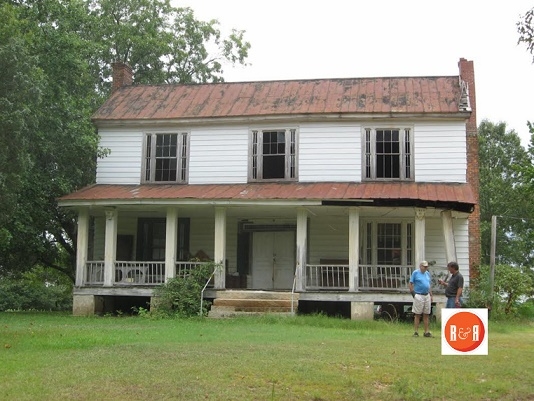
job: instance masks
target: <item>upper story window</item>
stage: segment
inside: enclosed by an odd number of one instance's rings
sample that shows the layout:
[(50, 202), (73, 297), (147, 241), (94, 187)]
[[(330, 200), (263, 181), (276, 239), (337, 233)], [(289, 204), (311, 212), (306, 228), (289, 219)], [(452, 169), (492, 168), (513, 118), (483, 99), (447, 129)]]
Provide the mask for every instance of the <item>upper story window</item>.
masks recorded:
[(146, 135), (144, 151), (143, 176), (143, 182), (172, 183), (186, 183), (188, 176), (188, 141), (189, 135), (186, 131), (179, 133), (150, 133)]
[(409, 128), (365, 128), (364, 145), (364, 153), (363, 168), (364, 180), (413, 180), (413, 145), (412, 130)]
[(277, 129), (251, 130), (251, 141), (249, 173), (249, 177), (250, 181), (287, 180), (297, 180), (297, 129), (292, 128), (288, 129)]

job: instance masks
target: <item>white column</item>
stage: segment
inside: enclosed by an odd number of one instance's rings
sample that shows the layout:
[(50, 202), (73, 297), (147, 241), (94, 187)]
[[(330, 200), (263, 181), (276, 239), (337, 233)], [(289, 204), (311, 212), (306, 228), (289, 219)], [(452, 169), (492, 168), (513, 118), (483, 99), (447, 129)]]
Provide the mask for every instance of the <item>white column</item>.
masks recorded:
[(88, 252), (89, 219), (89, 212), (87, 208), (82, 208), (84, 209), (79, 210), (78, 216), (77, 237), (76, 260), (76, 271), (75, 286), (80, 287), (84, 284), (84, 280), (86, 268)]
[(105, 211), (106, 218), (105, 229), (105, 242), (104, 265), (104, 286), (109, 287), (113, 286), (116, 254), (118, 211), (115, 209), (109, 209)]
[(349, 210), (349, 292), (353, 292), (358, 291), (359, 273), (359, 217), (360, 215), (358, 207), (350, 207)]
[(214, 289), (225, 289), (225, 282), (226, 268), (225, 264), (226, 256), (225, 252), (226, 250), (226, 208), (222, 207), (215, 207), (215, 228), (214, 259), (215, 263), (219, 264), (223, 267), (216, 271), (214, 278)]
[(174, 207), (168, 207), (166, 215), (166, 234), (165, 257), (165, 279), (167, 280), (175, 277), (175, 273), (177, 241), (177, 209)]
[(454, 233), (452, 217), (452, 213), (449, 209), (441, 212), (443, 232), (445, 243), (445, 247), (447, 263), (453, 261), (457, 261), (457, 257), (455, 244), (454, 237)]
[(421, 261), (425, 260), (425, 208), (416, 208), (415, 211), (415, 267), (418, 267)]
[(307, 212), (305, 208), (298, 208), (297, 213), (297, 221), (296, 244), (296, 257), (295, 280), (295, 291), (301, 292), (305, 290), (307, 256)]

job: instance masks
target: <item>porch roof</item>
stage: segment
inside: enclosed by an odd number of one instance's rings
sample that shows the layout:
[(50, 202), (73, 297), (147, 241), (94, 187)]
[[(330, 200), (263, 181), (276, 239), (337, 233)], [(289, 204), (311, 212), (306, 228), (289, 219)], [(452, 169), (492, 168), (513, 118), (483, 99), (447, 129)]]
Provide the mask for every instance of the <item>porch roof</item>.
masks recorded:
[(233, 203), (261, 201), (292, 201), (296, 203), (304, 201), (315, 201), (319, 204), (330, 205), (346, 205), (401, 206), (438, 207), (467, 212), (471, 212), (477, 202), (474, 192), (469, 184), (461, 183), (376, 182), (355, 183), (351, 182), (322, 182), (320, 183), (262, 183), (228, 184), (169, 185), (157, 184), (129, 185), (96, 184), (64, 196), (59, 199), (60, 206), (106, 205), (153, 203), (158, 200), (163, 204), (170, 204), (178, 200), (193, 204), (197, 202), (228, 202)]

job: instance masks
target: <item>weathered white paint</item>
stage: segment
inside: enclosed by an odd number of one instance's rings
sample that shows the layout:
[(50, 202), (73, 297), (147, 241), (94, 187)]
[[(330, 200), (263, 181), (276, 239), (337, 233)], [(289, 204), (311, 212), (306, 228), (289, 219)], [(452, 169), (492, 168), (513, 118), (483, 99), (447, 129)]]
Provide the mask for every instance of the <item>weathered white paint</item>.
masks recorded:
[(359, 225), (359, 208), (355, 207), (351, 207), (349, 210), (349, 291), (353, 292), (357, 290), (358, 277), (359, 275), (358, 271), (359, 253), (360, 248), (359, 235), (360, 228)]
[(466, 153), (466, 139), (465, 122), (437, 122), (430, 124), (417, 123), (414, 127), (415, 179), (416, 182), (466, 182), (466, 170), (467, 166)]
[[(300, 182), (319, 182), (324, 181), (357, 182), (361, 181), (362, 169), (362, 143), (363, 127), (393, 127), (408, 126), (413, 127), (415, 182), (466, 182), (466, 139), (464, 122), (437, 121), (430, 123), (421, 123), (410, 121), (383, 121), (353, 122), (340, 120), (326, 123), (311, 122), (289, 124), (299, 129), (298, 156), (298, 176)], [(150, 130), (109, 128), (100, 130), (100, 146), (109, 149), (111, 153), (97, 162), (97, 184), (139, 184), (141, 180), (143, 149), (143, 137), (145, 132), (174, 132), (188, 130), (190, 135), (189, 184), (247, 183), (248, 173), (249, 134), (251, 126), (240, 124), (222, 126), (186, 127), (180, 126), (161, 128)], [(275, 125), (271, 124), (254, 128), (285, 128), (290, 126), (286, 123)]]
[(305, 269), (306, 264), (307, 246), (307, 219), (308, 215), (306, 209), (302, 208), (298, 208), (297, 211), (296, 255), (296, 271), (295, 275), (296, 283), (296, 291), (303, 291), (306, 274)]
[(336, 181), (334, 182), (361, 181), (361, 150), (360, 125), (354, 123), (339, 122), (335, 123), (311, 123), (301, 124), (299, 130), (299, 182), (307, 182)]
[(86, 264), (88, 256), (88, 246), (89, 224), (89, 212), (87, 208), (82, 208), (84, 209), (79, 210), (78, 217), (77, 236), (76, 267), (76, 271), (75, 284), (78, 288), (83, 285), (85, 269)]
[(100, 139), (99, 146), (109, 150), (110, 154), (103, 158), (97, 159), (96, 184), (139, 184), (141, 179), (142, 149), (144, 131), (127, 129), (123, 129), (104, 129), (99, 131)]
[(456, 261), (457, 257), (456, 252), (456, 248), (454, 240), (454, 235), (452, 218), (452, 214), (450, 210), (446, 210), (441, 212), (442, 217), (442, 221), (444, 240), (445, 250), (446, 254), (446, 258), (448, 262), (452, 261)]
[(309, 224), (309, 259), (308, 264), (319, 264), (321, 259), (340, 259), (349, 260), (349, 231), (348, 216), (337, 216), (333, 217), (317, 216), (312, 215)]
[(189, 184), (196, 184), (246, 183), (248, 175), (248, 140), (249, 130), (247, 126), (230, 126), (226, 127), (208, 127), (191, 129), (190, 148), (189, 173)]
[(252, 240), (253, 241), (252, 252), (252, 284), (253, 288), (262, 289), (281, 289), (288, 290), (292, 288), (295, 265), (295, 231), (270, 231), (268, 232), (254, 232)]
[(175, 271), (177, 235), (177, 225), (178, 213), (176, 207), (167, 207), (166, 224), (166, 233), (165, 256), (165, 276), (166, 280), (170, 279), (175, 277)]
[(104, 286), (112, 286), (114, 279), (114, 265), (116, 258), (117, 229), (118, 212), (116, 209), (109, 209), (105, 211), (106, 217), (105, 245), (104, 266)]
[(105, 216), (98, 216), (94, 218), (93, 246), (93, 250), (92, 254), (88, 255), (89, 260), (104, 260), (105, 244)]
[(223, 266), (223, 268), (217, 270), (214, 276), (214, 289), (221, 289), (225, 288), (225, 277), (226, 243), (226, 208), (220, 207), (215, 207), (215, 211), (214, 252), (214, 262)]
[[(426, 257), (428, 261), (436, 261), (435, 266), (445, 268), (449, 260), (446, 253), (445, 242), (442, 220), (441, 218), (426, 218)], [(468, 223), (467, 218), (461, 218), (453, 218), (452, 223), (453, 223), (454, 241), (457, 255), (456, 260), (460, 267), (460, 271), (464, 277), (466, 287), (469, 282), (469, 255), (468, 232)]]
[(414, 228), (415, 234), (415, 243), (414, 248), (415, 266), (418, 267), (421, 261), (425, 260), (425, 209), (421, 208), (415, 208), (415, 224)]

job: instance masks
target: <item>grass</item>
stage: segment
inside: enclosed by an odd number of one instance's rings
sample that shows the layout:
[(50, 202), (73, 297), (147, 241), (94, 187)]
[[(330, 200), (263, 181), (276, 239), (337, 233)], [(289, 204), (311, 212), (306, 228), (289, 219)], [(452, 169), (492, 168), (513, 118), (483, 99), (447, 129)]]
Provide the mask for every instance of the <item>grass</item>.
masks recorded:
[(440, 327), (433, 325), (434, 338), (412, 338), (412, 325), (379, 321), (360, 322), (316, 316), (301, 316), (293, 318), (268, 316), (215, 320), (209, 319), (157, 320), (134, 317), (97, 317), (85, 318), (55, 313), (0, 313), (0, 400), (329, 400), (534, 400), (534, 323), (489, 323), (489, 356), (441, 356)]

